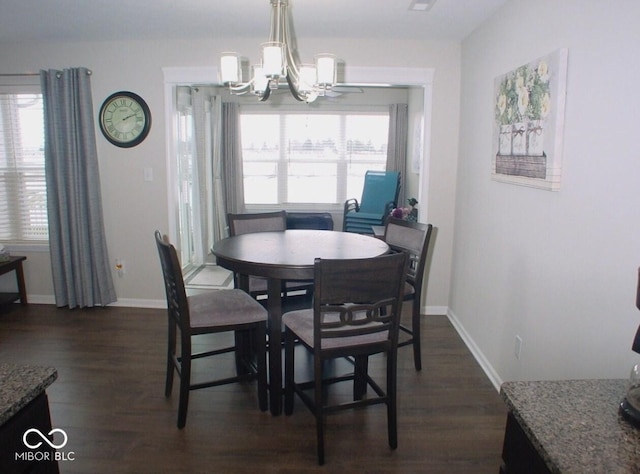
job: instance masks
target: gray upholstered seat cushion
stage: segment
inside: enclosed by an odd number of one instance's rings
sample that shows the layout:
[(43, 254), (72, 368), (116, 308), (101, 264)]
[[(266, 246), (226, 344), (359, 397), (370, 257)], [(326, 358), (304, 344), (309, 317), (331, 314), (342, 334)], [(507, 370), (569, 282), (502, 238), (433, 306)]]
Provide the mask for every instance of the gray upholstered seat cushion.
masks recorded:
[(415, 294), (415, 290), (414, 286), (407, 282), (405, 282), (404, 287), (404, 296), (406, 297), (404, 298), (413, 296)]
[(226, 290), (216, 290), (194, 295), (188, 297), (191, 321), (191, 328), (200, 329), (208, 327), (216, 327), (266, 321), (267, 317), (267, 310), (244, 291), (237, 289), (230, 289)]
[[(303, 309), (305, 310), (292, 311), (283, 315), (283, 321), (284, 325), (293, 331), (304, 343), (310, 347), (314, 348), (314, 316), (313, 309)], [(322, 349), (334, 349), (342, 347), (374, 344), (385, 342), (388, 338), (388, 331), (382, 331), (364, 335), (330, 338), (324, 338), (322, 341)]]

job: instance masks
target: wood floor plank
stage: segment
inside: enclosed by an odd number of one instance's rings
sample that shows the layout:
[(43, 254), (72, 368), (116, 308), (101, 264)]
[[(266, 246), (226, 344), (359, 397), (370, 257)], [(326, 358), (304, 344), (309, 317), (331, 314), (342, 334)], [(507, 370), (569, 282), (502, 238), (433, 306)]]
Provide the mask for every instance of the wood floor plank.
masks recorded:
[[(52, 306), (31, 304), (24, 307), (17, 304), (0, 313), (0, 357), (6, 362), (57, 367), (60, 377), (48, 390), (53, 427), (66, 430), (69, 441), (65, 449), (75, 453), (75, 460), (60, 462), (61, 473), (281, 473), (326, 472), (355, 473), (494, 473), (498, 471), (507, 410), (499, 396), (445, 316), (423, 317), (423, 371), (415, 372), (410, 347), (400, 348), (398, 368), (399, 412), (399, 448), (392, 452), (387, 445), (385, 407), (377, 406), (327, 417), (326, 440), (326, 466), (316, 466), (315, 432), (314, 419), (298, 399), (292, 416), (273, 417), (258, 410), (255, 384), (245, 383), (192, 391), (186, 428), (177, 430), (177, 386), (171, 398), (164, 398), (166, 323), (164, 310), (129, 308), (59, 309)], [(372, 357), (370, 373), (381, 375), (384, 361)], [(223, 361), (228, 372), (233, 370), (233, 358)], [(210, 366), (195, 370), (202, 375)], [(296, 361), (305, 361), (300, 353)]]

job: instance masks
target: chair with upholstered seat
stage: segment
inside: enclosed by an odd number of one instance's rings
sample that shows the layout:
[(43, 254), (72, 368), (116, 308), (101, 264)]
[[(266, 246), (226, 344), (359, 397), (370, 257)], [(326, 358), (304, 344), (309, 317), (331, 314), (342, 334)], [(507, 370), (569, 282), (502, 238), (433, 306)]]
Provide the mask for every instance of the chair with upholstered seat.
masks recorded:
[[(315, 291), (313, 309), (299, 310), (286, 313), (283, 317), (285, 328), (285, 414), (292, 414), (295, 392), (315, 415), (316, 421), (318, 463), (324, 464), (324, 418), (330, 413), (367, 405), (385, 403), (387, 408), (388, 442), (392, 449), (397, 448), (397, 418), (396, 385), (398, 328), (402, 303), (403, 282), (406, 271), (407, 257), (403, 252), (374, 258), (333, 260), (316, 259), (314, 267)], [(313, 354), (313, 381), (295, 382), (294, 346), (297, 340)], [(366, 371), (359, 369), (358, 361), (378, 353), (386, 354), (386, 390), (382, 389)], [(353, 401), (331, 405), (329, 401), (328, 386), (343, 381), (354, 381)], [(346, 375), (324, 375), (325, 361), (344, 357), (355, 358), (354, 372)], [(368, 386), (376, 393), (371, 397), (363, 397)], [(305, 392), (313, 388), (313, 396)], [(364, 390), (355, 387), (363, 386)]]
[[(238, 289), (216, 290), (187, 297), (180, 265), (175, 247), (162, 238), (161, 232), (155, 231), (155, 238), (159, 254), (165, 287), (168, 312), (168, 339), (165, 396), (171, 395), (175, 370), (180, 378), (178, 417), (177, 426), (182, 429), (186, 423), (189, 398), (189, 392), (193, 390), (247, 380), (257, 379), (259, 406), (262, 411), (267, 410), (266, 333), (267, 311), (247, 293)], [(195, 383), (192, 380), (192, 360), (236, 351), (236, 367), (240, 368), (238, 375)], [(192, 336), (217, 333), (230, 331), (252, 334), (255, 345), (253, 356), (244, 350), (238, 350), (238, 345), (214, 349), (197, 353), (193, 351)], [(179, 351), (177, 342), (179, 332)]]
[(409, 257), (409, 262), (404, 293), (404, 301), (412, 301), (411, 327), (401, 324), (399, 329), (410, 337), (401, 341), (399, 347), (409, 345), (413, 346), (415, 370), (421, 370), (421, 345), (420, 341), (421, 329), (420, 311), (421, 305), (422, 288), (424, 283), (426, 263), (429, 249), (432, 230), (432, 225), (406, 221), (394, 218), (389, 218), (385, 227), (384, 239), (392, 251), (406, 253)]
[(229, 226), (229, 236), (241, 235), (247, 233), (262, 232), (282, 231), (286, 230), (286, 211), (282, 211), (259, 213), (229, 213), (227, 216), (227, 222)]
[[(249, 233), (264, 232), (272, 232), (285, 231), (287, 228), (287, 222), (286, 211), (275, 211), (277, 212), (254, 213), (229, 213), (227, 216), (230, 237)], [(267, 295), (267, 279), (257, 276), (249, 276), (249, 293), (256, 298)], [(285, 297), (287, 292), (298, 291), (308, 291), (313, 288), (312, 283), (301, 281), (285, 281), (283, 284), (283, 294)], [(234, 275), (236, 286), (238, 288), (238, 275)]]

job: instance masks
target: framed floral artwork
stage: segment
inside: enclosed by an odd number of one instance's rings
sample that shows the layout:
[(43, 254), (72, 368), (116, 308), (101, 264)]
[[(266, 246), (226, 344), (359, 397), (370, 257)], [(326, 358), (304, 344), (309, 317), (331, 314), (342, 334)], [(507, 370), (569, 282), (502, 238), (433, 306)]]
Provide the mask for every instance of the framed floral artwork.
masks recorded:
[(529, 63), (496, 78), (494, 82), (494, 147), (492, 157), (492, 178), (499, 181), (555, 191), (559, 189), (562, 167), (563, 137), (567, 74), (568, 49), (561, 49)]

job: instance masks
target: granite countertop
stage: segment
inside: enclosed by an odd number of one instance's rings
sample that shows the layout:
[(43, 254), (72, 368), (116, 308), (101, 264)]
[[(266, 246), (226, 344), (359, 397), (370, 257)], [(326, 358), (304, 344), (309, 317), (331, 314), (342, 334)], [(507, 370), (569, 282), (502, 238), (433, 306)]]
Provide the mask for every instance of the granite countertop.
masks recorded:
[(626, 394), (627, 380), (618, 379), (614, 380), (580, 380), (525, 382), (507, 382), (502, 385), (500, 394), (551, 472), (566, 473), (619, 473), (640, 472), (640, 430), (629, 424), (619, 413), (619, 404)]
[(21, 409), (43, 392), (57, 379), (57, 369), (50, 367), (26, 366), (14, 364), (0, 364), (0, 427)]

